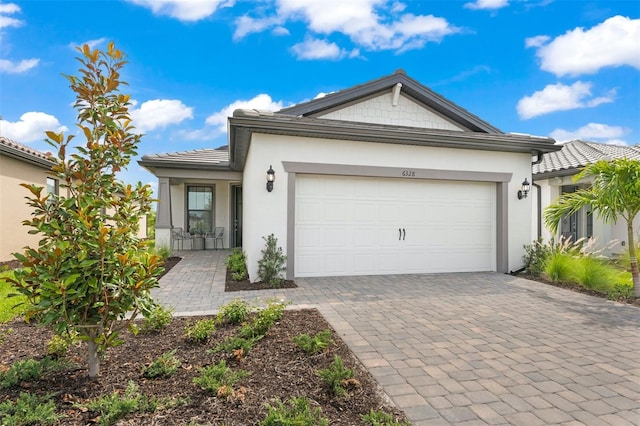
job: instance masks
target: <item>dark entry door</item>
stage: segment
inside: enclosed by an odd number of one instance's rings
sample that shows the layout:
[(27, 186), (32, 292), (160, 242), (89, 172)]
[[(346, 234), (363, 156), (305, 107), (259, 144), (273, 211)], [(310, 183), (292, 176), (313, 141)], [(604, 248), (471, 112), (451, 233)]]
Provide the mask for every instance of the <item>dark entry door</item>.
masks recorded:
[(232, 188), (232, 221), (233, 227), (231, 235), (232, 240), (231, 243), (231, 247), (242, 247), (242, 218), (243, 214), (242, 187), (241, 185), (233, 185)]

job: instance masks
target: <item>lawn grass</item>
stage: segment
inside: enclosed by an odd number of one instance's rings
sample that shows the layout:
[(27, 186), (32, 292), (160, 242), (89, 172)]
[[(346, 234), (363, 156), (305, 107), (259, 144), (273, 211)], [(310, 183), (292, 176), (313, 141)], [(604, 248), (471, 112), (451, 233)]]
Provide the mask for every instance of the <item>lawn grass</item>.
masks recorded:
[(23, 313), (26, 307), (22, 305), (18, 307), (13, 307), (17, 304), (26, 301), (26, 297), (21, 295), (16, 297), (7, 297), (13, 293), (17, 293), (16, 288), (6, 281), (6, 278), (14, 278), (13, 271), (7, 271), (3, 272), (0, 272), (0, 323), (4, 323)]

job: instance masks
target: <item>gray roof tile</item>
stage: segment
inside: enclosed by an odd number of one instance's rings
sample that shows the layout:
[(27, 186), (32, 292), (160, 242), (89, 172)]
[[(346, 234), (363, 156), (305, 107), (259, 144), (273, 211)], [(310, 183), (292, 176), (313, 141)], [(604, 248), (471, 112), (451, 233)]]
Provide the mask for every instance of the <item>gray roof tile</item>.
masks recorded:
[(21, 160), (29, 162), (33, 164), (45, 167), (50, 167), (55, 163), (56, 159), (53, 155), (39, 151), (30, 147), (0, 135), (0, 152)]
[(208, 148), (168, 153), (154, 154), (150, 154), (142, 156), (142, 162), (147, 163), (174, 165), (177, 164), (186, 165), (190, 164), (195, 165), (203, 165), (201, 164), (226, 166), (229, 162), (229, 153), (227, 145), (214, 149)]
[(623, 146), (611, 145), (575, 140), (564, 144), (561, 150), (544, 154), (543, 161), (539, 164), (533, 166), (533, 173), (539, 180), (543, 175), (560, 173), (565, 174), (570, 174), (587, 165), (602, 160), (608, 160), (619, 158), (640, 159), (640, 146)]

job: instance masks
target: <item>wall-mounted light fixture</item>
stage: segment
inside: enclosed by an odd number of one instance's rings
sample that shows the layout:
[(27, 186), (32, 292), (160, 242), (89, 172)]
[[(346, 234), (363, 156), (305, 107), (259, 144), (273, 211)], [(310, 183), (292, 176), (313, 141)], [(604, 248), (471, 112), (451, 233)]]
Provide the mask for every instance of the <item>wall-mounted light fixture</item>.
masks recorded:
[(522, 186), (520, 190), (519, 189), (517, 195), (518, 199), (528, 198), (527, 197), (530, 190), (530, 184), (527, 179), (526, 177), (525, 179), (522, 183)]
[(271, 165), (266, 173), (266, 177), (267, 181), (266, 186), (267, 191), (270, 192), (273, 190), (273, 184), (275, 180), (275, 171), (273, 170)]

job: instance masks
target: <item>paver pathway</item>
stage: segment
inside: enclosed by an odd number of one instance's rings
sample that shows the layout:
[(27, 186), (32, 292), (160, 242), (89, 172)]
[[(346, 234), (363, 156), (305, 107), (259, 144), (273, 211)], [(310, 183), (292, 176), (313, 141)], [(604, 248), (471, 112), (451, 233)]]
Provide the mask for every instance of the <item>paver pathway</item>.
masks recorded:
[(220, 306), (236, 297), (257, 301), (275, 297), (288, 299), (295, 308), (317, 307), (399, 408), (403, 410), (415, 425), (551, 425), (640, 425), (640, 309), (498, 273), (445, 274), (297, 279), (298, 289), (224, 293), (224, 262), (228, 251), (182, 252), (183, 260), (163, 278), (155, 295), (182, 315), (211, 314)]

